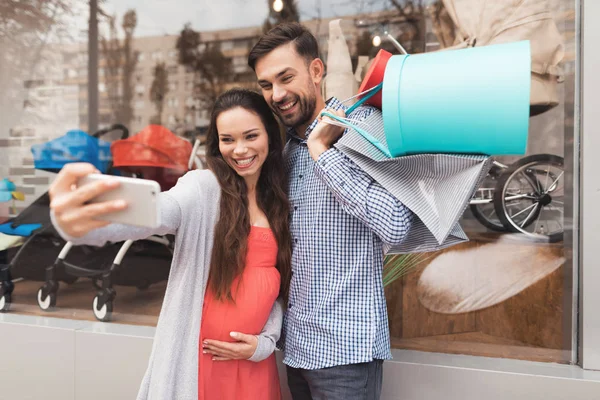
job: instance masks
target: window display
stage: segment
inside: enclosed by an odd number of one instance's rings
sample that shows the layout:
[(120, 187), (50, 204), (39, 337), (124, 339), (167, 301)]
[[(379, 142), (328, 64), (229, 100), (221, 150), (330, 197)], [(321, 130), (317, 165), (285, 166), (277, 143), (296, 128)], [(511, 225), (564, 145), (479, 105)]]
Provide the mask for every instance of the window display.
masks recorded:
[[(575, 193), (572, 148), (575, 135), (575, 0), (509, 0), (481, 2), (463, 0), (375, 1), (226, 1), (190, 9), (182, 4), (163, 5), (158, 2), (98, 2), (96, 18), (90, 18), (89, 2), (50, 0), (30, 15), (24, 2), (13, 2), (8, 11), (0, 6), (0, 121), (0, 312), (155, 326), (166, 286), (173, 249), (173, 238), (168, 236), (110, 244), (99, 248), (66, 244), (50, 223), (48, 187), (64, 164), (79, 161), (91, 162), (103, 173), (156, 180), (166, 191), (188, 170), (206, 168), (204, 156), (209, 112), (218, 95), (234, 86), (260, 90), (246, 57), (264, 30), (282, 21), (299, 20), (317, 37), (328, 74), (321, 89), (326, 97), (345, 99), (369, 88), (360, 83), (383, 80), (385, 62), (403, 53), (455, 57), (456, 85), (471, 102), (462, 103), (455, 92), (442, 94), (443, 73), (420, 67), (412, 71), (422, 83), (408, 93), (405, 81), (398, 98), (423, 107), (423, 115), (429, 115), (427, 132), (437, 129), (439, 146), (453, 144), (445, 135), (461, 131), (456, 121), (441, 116), (441, 111), (464, 118), (479, 117), (495, 128), (516, 121), (527, 127), (518, 143), (523, 151), (499, 151), (510, 143), (506, 125), (492, 141), (488, 132), (472, 130), (470, 139), (456, 139), (462, 146), (484, 136), (485, 153), (493, 152), (488, 171), (465, 204), (455, 205), (462, 217), (452, 246), (434, 251), (386, 256), (384, 279), (393, 348), (566, 363), (573, 363), (573, 292), (572, 231), (578, 229), (573, 213)], [(494, 82), (496, 93), (507, 90), (508, 105), (529, 101), (529, 113), (520, 120), (492, 120), (486, 112), (503, 101), (500, 97), (477, 101), (493, 88), (482, 84), (477, 70), (469, 69), (461, 55), (496, 46), (512, 48), (529, 39), (532, 61), (525, 80), (504, 81), (500, 73)], [(424, 121), (409, 132), (424, 143), (433, 139), (420, 134)], [(501, 56), (516, 64), (516, 52), (508, 51)], [(372, 97), (371, 104), (380, 106), (386, 93)], [(448, 68), (441, 60), (436, 67)]]

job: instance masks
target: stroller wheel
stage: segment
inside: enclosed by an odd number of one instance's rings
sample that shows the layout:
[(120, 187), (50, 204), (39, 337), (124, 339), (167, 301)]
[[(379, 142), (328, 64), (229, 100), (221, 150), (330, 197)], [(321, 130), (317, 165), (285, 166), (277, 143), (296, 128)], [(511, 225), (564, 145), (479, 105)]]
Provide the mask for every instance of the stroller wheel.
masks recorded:
[(43, 299), (42, 288), (40, 288), (37, 293), (37, 301), (40, 308), (45, 311), (49, 311), (50, 310), (56, 306), (56, 293), (51, 292), (44, 298)]
[(0, 312), (6, 312), (10, 310), (11, 302), (12, 302), (11, 295), (10, 293), (6, 293), (0, 297)]
[(98, 295), (94, 297), (93, 304), (93, 311), (96, 318), (101, 321), (106, 322), (111, 321), (113, 306), (112, 301), (105, 302), (100, 308), (99, 305), (99, 297)]

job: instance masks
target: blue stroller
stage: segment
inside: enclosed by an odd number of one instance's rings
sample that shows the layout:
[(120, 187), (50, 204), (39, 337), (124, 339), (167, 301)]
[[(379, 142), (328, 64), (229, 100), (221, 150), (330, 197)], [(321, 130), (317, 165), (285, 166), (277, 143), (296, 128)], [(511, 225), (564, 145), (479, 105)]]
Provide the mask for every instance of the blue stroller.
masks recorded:
[[(49, 270), (46, 266), (58, 256), (65, 242), (52, 227), (49, 211), (49, 194), (44, 193), (17, 216), (0, 225), (0, 233), (11, 236), (21, 237), (26, 239), (21, 246), (8, 248), (0, 252), (0, 311), (4, 312), (10, 309), (14, 287), (13, 277), (39, 281), (53, 280), (73, 283), (78, 279), (63, 270)], [(91, 136), (80, 130), (71, 130), (65, 135), (45, 144), (33, 146), (34, 162), (37, 169), (53, 172), (58, 172), (65, 163), (83, 161), (91, 162), (101, 171), (106, 172), (110, 167), (110, 143)], [(106, 252), (82, 246), (73, 255), (81, 262), (94, 262)], [(124, 126), (114, 126), (108, 129), (98, 132), (95, 137), (116, 130), (121, 130), (125, 136), (128, 132)]]
[[(49, 193), (44, 193), (17, 216), (0, 225), (0, 233), (14, 237), (20, 237), (26, 239), (21, 246), (8, 248), (0, 251), (0, 311), (4, 312), (10, 309), (14, 287), (13, 278), (20, 278), (43, 281), (47, 278), (45, 268), (48, 262), (57, 257), (64, 242), (51, 225), (49, 210)], [(71, 162), (84, 161), (92, 162), (100, 171), (107, 171), (110, 166), (110, 144), (79, 130), (73, 130), (68, 132), (63, 136), (42, 145), (33, 145), (32, 150), (35, 168), (52, 172), (58, 172), (64, 164)], [(55, 275), (55, 279), (70, 283), (75, 282), (77, 278), (67, 275), (65, 271), (60, 271)], [(118, 129), (125, 133), (126, 129), (121, 126), (114, 126), (107, 130), (98, 132), (96, 136)], [(86, 258), (87, 254), (82, 254), (80, 258)]]

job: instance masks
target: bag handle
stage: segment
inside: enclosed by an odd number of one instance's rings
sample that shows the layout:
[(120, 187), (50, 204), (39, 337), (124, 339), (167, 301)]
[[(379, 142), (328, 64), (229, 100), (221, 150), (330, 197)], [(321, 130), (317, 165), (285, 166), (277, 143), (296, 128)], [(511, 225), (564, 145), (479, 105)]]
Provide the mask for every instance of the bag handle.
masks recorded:
[[(381, 90), (383, 86), (383, 82), (381, 82), (381, 83), (368, 90), (362, 93), (365, 93), (370, 92), (367, 94), (351, 106), (346, 110), (346, 114), (348, 114), (352, 112), (357, 108), (362, 105)], [(342, 102), (343, 103), (347, 101), (351, 99), (348, 99)]]
[(328, 112), (322, 112), (320, 116), (326, 116), (340, 123), (345, 127), (350, 128), (354, 130), (375, 147), (382, 152), (385, 156), (389, 158), (393, 158), (393, 157), (385, 145), (384, 145), (377, 139), (367, 132), (353, 124), (350, 123), (346, 120), (338, 116)]

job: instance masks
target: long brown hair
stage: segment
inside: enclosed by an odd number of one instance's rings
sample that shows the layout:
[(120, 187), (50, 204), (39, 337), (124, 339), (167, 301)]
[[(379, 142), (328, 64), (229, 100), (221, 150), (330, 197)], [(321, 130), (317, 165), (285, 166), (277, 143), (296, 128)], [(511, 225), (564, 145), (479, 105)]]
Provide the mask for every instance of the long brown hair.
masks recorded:
[(224, 160), (219, 149), (219, 139), (216, 124), (217, 117), (225, 111), (239, 107), (255, 114), (260, 118), (268, 134), (269, 152), (262, 167), (256, 190), (257, 204), (260, 210), (266, 215), (278, 245), (277, 263), (276, 267), (280, 273), (281, 279), (280, 294), (287, 304), (291, 274), (291, 237), (289, 227), (289, 204), (287, 196), (287, 180), (283, 160), (283, 145), (278, 124), (264, 98), (256, 92), (244, 89), (231, 89), (217, 98), (212, 111), (207, 139), (207, 162), (209, 169), (213, 171), (221, 187), (220, 216), (216, 225), (209, 276), (209, 287), (220, 300), (232, 300), (232, 285), (236, 277), (240, 276), (244, 269), (247, 249), (247, 240), (250, 230), (250, 218), (248, 208), (247, 188), (244, 179), (235, 172)]

